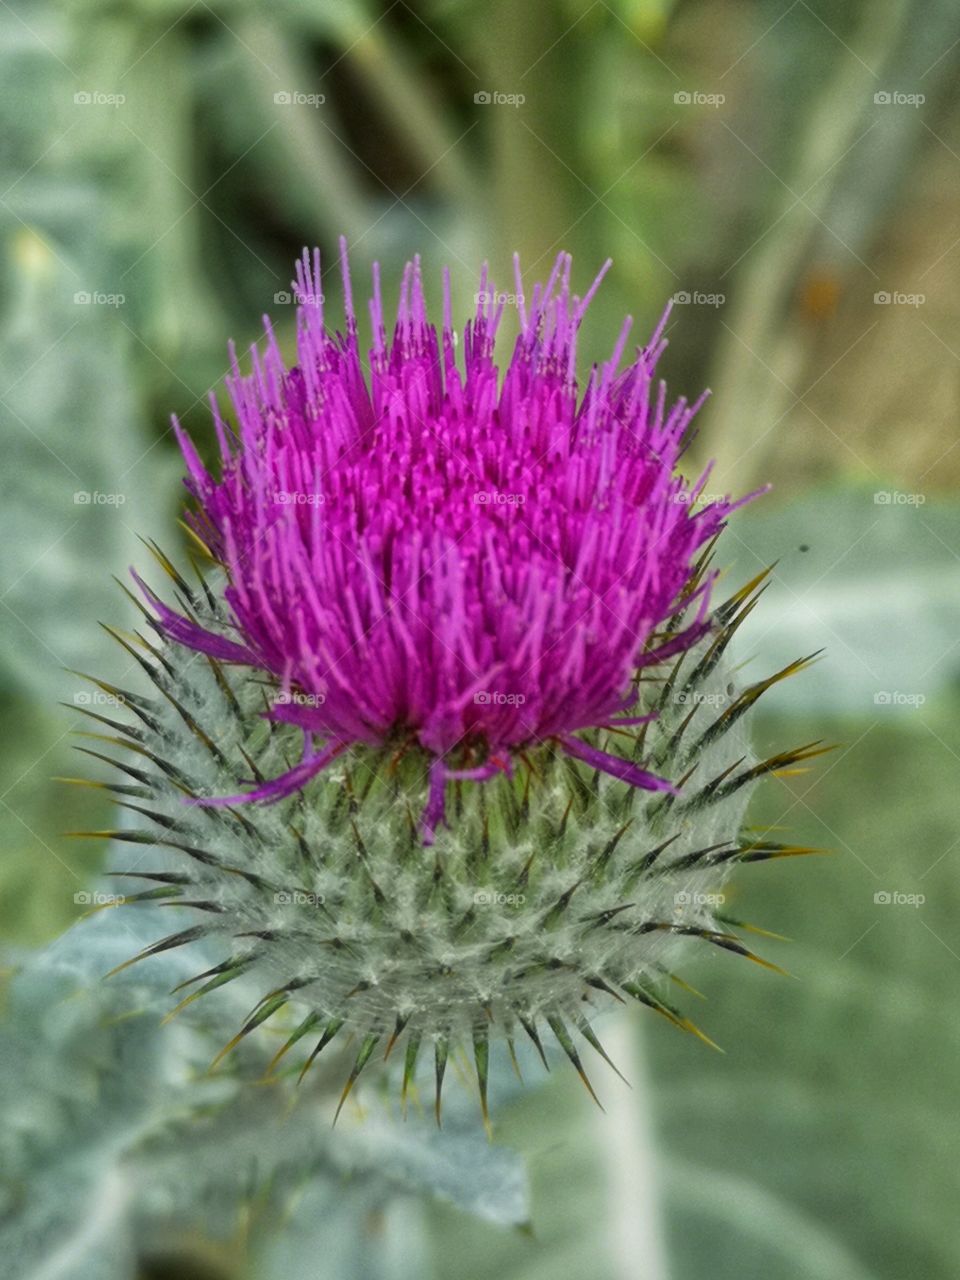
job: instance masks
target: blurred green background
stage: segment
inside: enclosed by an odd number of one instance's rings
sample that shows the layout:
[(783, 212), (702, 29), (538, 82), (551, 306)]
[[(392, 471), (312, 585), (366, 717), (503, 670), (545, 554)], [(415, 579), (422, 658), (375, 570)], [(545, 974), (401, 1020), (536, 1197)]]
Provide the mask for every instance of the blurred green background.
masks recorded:
[[(167, 424), (175, 411), (204, 446), (210, 440), (204, 399), (224, 374), (226, 338), (247, 347), (268, 310), (289, 345), (294, 311), (284, 296), (300, 246), (319, 244), (327, 256), (332, 314), (339, 315), (335, 239), (346, 234), (358, 293), (379, 259), (392, 297), (401, 262), (420, 251), (438, 304), (440, 265), (450, 264), (459, 316), (466, 317), (484, 258), (500, 288), (512, 289), (510, 253), (520, 251), (526, 282), (546, 275), (558, 250), (570, 249), (581, 290), (609, 255), (615, 261), (583, 335), (584, 362), (606, 353), (627, 311), (645, 333), (674, 296), (664, 370), (675, 393), (712, 389), (689, 465), (717, 459), (711, 492), (774, 485), (723, 537), (732, 587), (776, 560), (771, 586), (740, 638), (737, 659), (759, 674), (823, 646), (824, 661), (769, 699), (757, 732), (771, 747), (823, 737), (841, 745), (810, 774), (768, 783), (756, 803), (756, 822), (783, 824), (791, 840), (829, 847), (830, 857), (755, 868), (733, 886), (740, 914), (794, 940), (764, 944), (790, 980), (719, 958), (690, 976), (711, 996), (698, 1019), (727, 1052), (720, 1057), (648, 1018), (626, 1049), (646, 1086), (629, 1102), (612, 1074), (601, 1081), (608, 1120), (561, 1079), (502, 1108), (496, 1137), (527, 1152), (533, 1181), (533, 1231), (521, 1235), (434, 1205), (423, 1224), (423, 1265), (439, 1279), (629, 1277), (892, 1280), (960, 1275), (960, 1006), (960, 891), (960, 435), (960, 11), (954, 0), (475, 0), (61, 1), (0, 0), (0, 411), (5, 499), (0, 509), (4, 855), (0, 863), (0, 920), (10, 961), (63, 930), (83, 909), (75, 900), (103, 864), (104, 848), (65, 840), (64, 829), (110, 825), (110, 806), (93, 792), (53, 781), (87, 772), (71, 746), (86, 688), (66, 667), (119, 676), (122, 664), (96, 623), (127, 621), (128, 605), (109, 577), (144, 559), (138, 534), (176, 549), (180, 469)], [(236, 1248), (193, 1240), (175, 1275), (233, 1276)], [(663, 1210), (661, 1262), (643, 1252), (657, 1203)], [(145, 1257), (142, 1275), (169, 1274)]]

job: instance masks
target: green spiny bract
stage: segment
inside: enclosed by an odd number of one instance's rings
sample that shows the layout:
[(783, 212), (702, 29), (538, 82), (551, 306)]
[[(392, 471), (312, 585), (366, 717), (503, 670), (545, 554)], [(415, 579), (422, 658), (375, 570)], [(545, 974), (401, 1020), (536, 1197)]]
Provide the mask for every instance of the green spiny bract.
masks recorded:
[[(134, 959), (204, 939), (222, 945), (223, 960), (195, 978), (190, 1002), (242, 975), (263, 993), (228, 1049), (285, 1008), (290, 1031), (274, 1063), (276, 1071), (304, 1072), (327, 1043), (351, 1037), (358, 1050), (343, 1097), (375, 1053), (403, 1055), (403, 1096), (422, 1055), (434, 1058), (437, 1118), (447, 1056), (462, 1045), (473, 1055), (484, 1113), (491, 1044), (503, 1040), (512, 1057), (517, 1034), (531, 1038), (540, 1052), (555, 1039), (586, 1082), (579, 1043), (604, 1053), (593, 1028), (594, 1016), (617, 1001), (643, 1003), (684, 1029), (703, 1034), (675, 1007), (669, 986), (694, 941), (758, 961), (724, 911), (723, 887), (734, 864), (809, 851), (743, 834), (744, 811), (756, 780), (821, 752), (816, 742), (760, 761), (748, 748), (743, 718), (766, 688), (806, 665), (806, 658), (754, 685), (735, 686), (723, 652), (762, 591), (762, 574), (714, 612), (708, 636), (667, 665), (646, 669), (637, 684), (638, 711), (658, 710), (656, 721), (615, 734), (617, 752), (678, 780), (677, 795), (646, 792), (563, 755), (549, 743), (528, 752), (514, 776), (452, 786), (447, 826), (425, 847), (418, 824), (428, 786), (425, 754), (398, 741), (379, 750), (355, 746), (304, 790), (273, 806), (200, 807), (191, 798), (221, 795), (289, 768), (298, 748), (296, 729), (263, 718), (278, 691), (248, 667), (226, 665), (163, 638), (124, 643), (156, 687), (145, 697), (102, 684), (132, 712), (127, 723), (94, 713), (133, 753), (116, 763), (126, 776), (115, 789), (132, 822), (112, 835), (137, 852), (115, 872), (153, 885), (124, 899), (176, 904), (190, 914), (184, 925)], [(194, 593), (163, 556), (187, 613), (214, 630), (225, 626), (214, 590)], [(615, 735), (594, 733), (598, 746)]]

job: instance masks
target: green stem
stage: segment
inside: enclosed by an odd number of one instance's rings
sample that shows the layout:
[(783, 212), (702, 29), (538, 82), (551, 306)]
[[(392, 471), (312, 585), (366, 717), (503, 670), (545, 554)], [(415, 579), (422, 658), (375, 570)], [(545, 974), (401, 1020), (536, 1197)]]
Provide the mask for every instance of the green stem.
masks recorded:
[(604, 1037), (608, 1051), (633, 1087), (614, 1080), (604, 1099), (606, 1109), (599, 1126), (607, 1179), (609, 1214), (606, 1235), (611, 1253), (611, 1275), (617, 1280), (670, 1280), (661, 1204), (660, 1185), (649, 1081), (638, 1029), (634, 1021), (622, 1015), (608, 1025)]

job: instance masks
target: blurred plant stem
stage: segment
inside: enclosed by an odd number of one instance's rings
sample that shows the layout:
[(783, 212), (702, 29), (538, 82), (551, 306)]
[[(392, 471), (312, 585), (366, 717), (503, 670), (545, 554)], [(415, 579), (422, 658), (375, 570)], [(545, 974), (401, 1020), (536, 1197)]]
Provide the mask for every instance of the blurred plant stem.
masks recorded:
[(769, 209), (766, 230), (743, 255), (744, 265), (736, 276), (735, 301), (714, 361), (709, 436), (719, 456), (714, 485), (733, 491), (748, 489), (765, 470), (766, 460), (777, 443), (776, 427), (800, 400), (802, 388), (797, 388), (808, 344), (818, 327), (793, 304), (804, 265), (809, 260), (811, 235), (820, 226), (835, 188), (846, 172), (842, 162), (871, 126), (867, 122), (879, 81), (874, 67), (884, 67), (900, 46), (911, 7), (908, 0), (870, 7), (863, 12), (856, 56), (839, 58), (832, 78), (817, 97), (808, 121), (796, 131), (800, 140), (794, 164), (785, 181), (775, 174), (779, 199)]
[[(275, 92), (313, 93), (316, 77), (285, 30), (266, 18), (250, 17), (237, 27), (238, 43), (230, 47), (253, 94), (255, 110), (243, 113), (239, 118), (247, 122), (245, 143), (250, 164), (257, 167), (275, 190), (283, 190), (288, 215), (303, 223), (308, 238), (321, 229), (331, 237), (369, 224), (369, 209), (362, 190), (363, 172), (356, 158), (324, 124), (316, 107), (291, 105), (278, 108), (273, 101)], [(234, 113), (229, 99), (222, 102), (220, 115)], [(262, 148), (257, 144), (269, 133), (270, 143)]]
[[(205, 286), (202, 222), (196, 211), (210, 183), (198, 168), (192, 124), (195, 102), (189, 39), (182, 30), (173, 30), (138, 55), (138, 27), (132, 18), (117, 35), (106, 22), (98, 34), (105, 50), (124, 49), (123, 58), (105, 59), (104, 82), (110, 83), (121, 65), (136, 67), (136, 90), (117, 117), (125, 145), (138, 154), (136, 166), (131, 162), (127, 203), (118, 200), (108, 216), (115, 223), (131, 258), (119, 281), (137, 300), (136, 321), (140, 344), (137, 354), (144, 359), (153, 383), (166, 391), (171, 379), (184, 391), (192, 371), (188, 362), (198, 352), (219, 349), (226, 320), (220, 298)], [(91, 126), (91, 159), (101, 135)]]
[(609, 1198), (609, 1216), (606, 1235), (610, 1250), (611, 1274), (617, 1280), (670, 1280), (662, 1216), (661, 1193), (662, 1180), (658, 1165), (648, 1069), (642, 1042), (644, 1031), (633, 1018), (621, 1015), (610, 1019), (605, 1038), (607, 1050), (633, 1088), (612, 1077), (605, 1101), (605, 1110), (598, 1122), (598, 1133), (604, 1160)]
[[(296, 217), (331, 237), (345, 233), (351, 241), (362, 238), (378, 221), (375, 208), (397, 198), (342, 138), (342, 129), (326, 124), (324, 107), (274, 106), (274, 94), (281, 91), (315, 92), (320, 87), (328, 97), (331, 89), (325, 75), (341, 61), (354, 67), (362, 84), (388, 119), (400, 151), (415, 162), (423, 179), (450, 198), (468, 199), (471, 186), (470, 172), (457, 148), (461, 132), (448, 126), (448, 117), (433, 100), (429, 87), (412, 73), (396, 43), (391, 44), (375, 26), (368, 26), (356, 15), (342, 15), (335, 23), (335, 37), (342, 51), (320, 77), (301, 54), (293, 36), (267, 18), (249, 17), (238, 26), (239, 47), (231, 49), (261, 108), (249, 114), (248, 137), (238, 140), (251, 149), (251, 163), (266, 168), (271, 182), (281, 185)], [(265, 127), (272, 134), (271, 144), (255, 151)]]
[[(563, 42), (569, 24), (555, 7), (545, 5), (525, 7), (510, 0), (493, 0), (477, 35), (486, 83), (479, 87), (491, 92), (526, 95), (522, 111), (508, 105), (491, 104), (484, 109), (493, 114), (490, 129), (493, 151), (490, 163), (493, 187), (487, 201), (495, 222), (503, 263), (513, 251), (519, 252), (525, 272), (534, 273), (559, 249), (572, 221), (568, 196), (570, 174), (561, 156), (575, 153), (570, 139), (577, 126), (574, 96), (563, 73)], [(544, 74), (547, 60), (560, 61), (560, 74)]]
[(344, 58), (354, 66), (398, 134), (398, 140), (422, 168), (424, 176), (429, 173), (431, 183), (447, 196), (461, 201), (468, 200), (475, 183), (471, 170), (458, 147), (462, 131), (449, 125), (450, 113), (436, 97), (426, 76), (419, 75), (411, 69), (398, 43), (389, 41), (379, 26), (371, 26), (359, 32), (351, 26), (343, 32)]

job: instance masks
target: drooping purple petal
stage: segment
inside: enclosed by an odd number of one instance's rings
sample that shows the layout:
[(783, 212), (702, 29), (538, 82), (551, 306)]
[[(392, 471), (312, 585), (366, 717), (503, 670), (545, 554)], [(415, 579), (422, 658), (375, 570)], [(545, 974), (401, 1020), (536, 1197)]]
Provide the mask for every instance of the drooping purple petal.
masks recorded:
[(257, 656), (249, 649), (215, 634), (170, 609), (146, 584), (131, 567), (131, 574), (143, 593), (159, 615), (159, 625), (170, 638), (187, 647), (206, 654), (221, 661), (258, 665)]
[(574, 757), (633, 786), (646, 790), (676, 792), (676, 787), (669, 780), (650, 773), (619, 757), (612, 755), (570, 736), (564, 736), (559, 739), (565, 752)]
[(443, 759), (437, 758), (432, 761), (429, 772), (427, 803), (421, 815), (420, 822), (421, 837), (424, 845), (429, 846), (435, 842), (436, 829), (445, 819), (445, 790), (447, 778), (447, 767)]
[(613, 728), (630, 727), (650, 723), (658, 719), (660, 713), (657, 711), (653, 711), (644, 715), (625, 718), (626, 719), (611, 720), (604, 724), (597, 727), (608, 728)]
[(429, 772), (428, 797), (420, 822), (423, 844), (432, 845), (435, 840), (436, 828), (445, 821), (445, 790), (447, 782), (460, 780), (475, 781), (486, 781), (502, 771), (511, 776), (510, 762), (491, 761), (481, 766), (463, 769), (450, 769), (442, 759), (436, 757), (431, 764)]
[(346, 744), (334, 742), (330, 744), (320, 752), (308, 755), (295, 767), (249, 792), (223, 797), (191, 797), (186, 803), (202, 807), (229, 807), (237, 804), (257, 801), (265, 803), (274, 803), (303, 788), (310, 779), (327, 767), (337, 755), (345, 749)]

